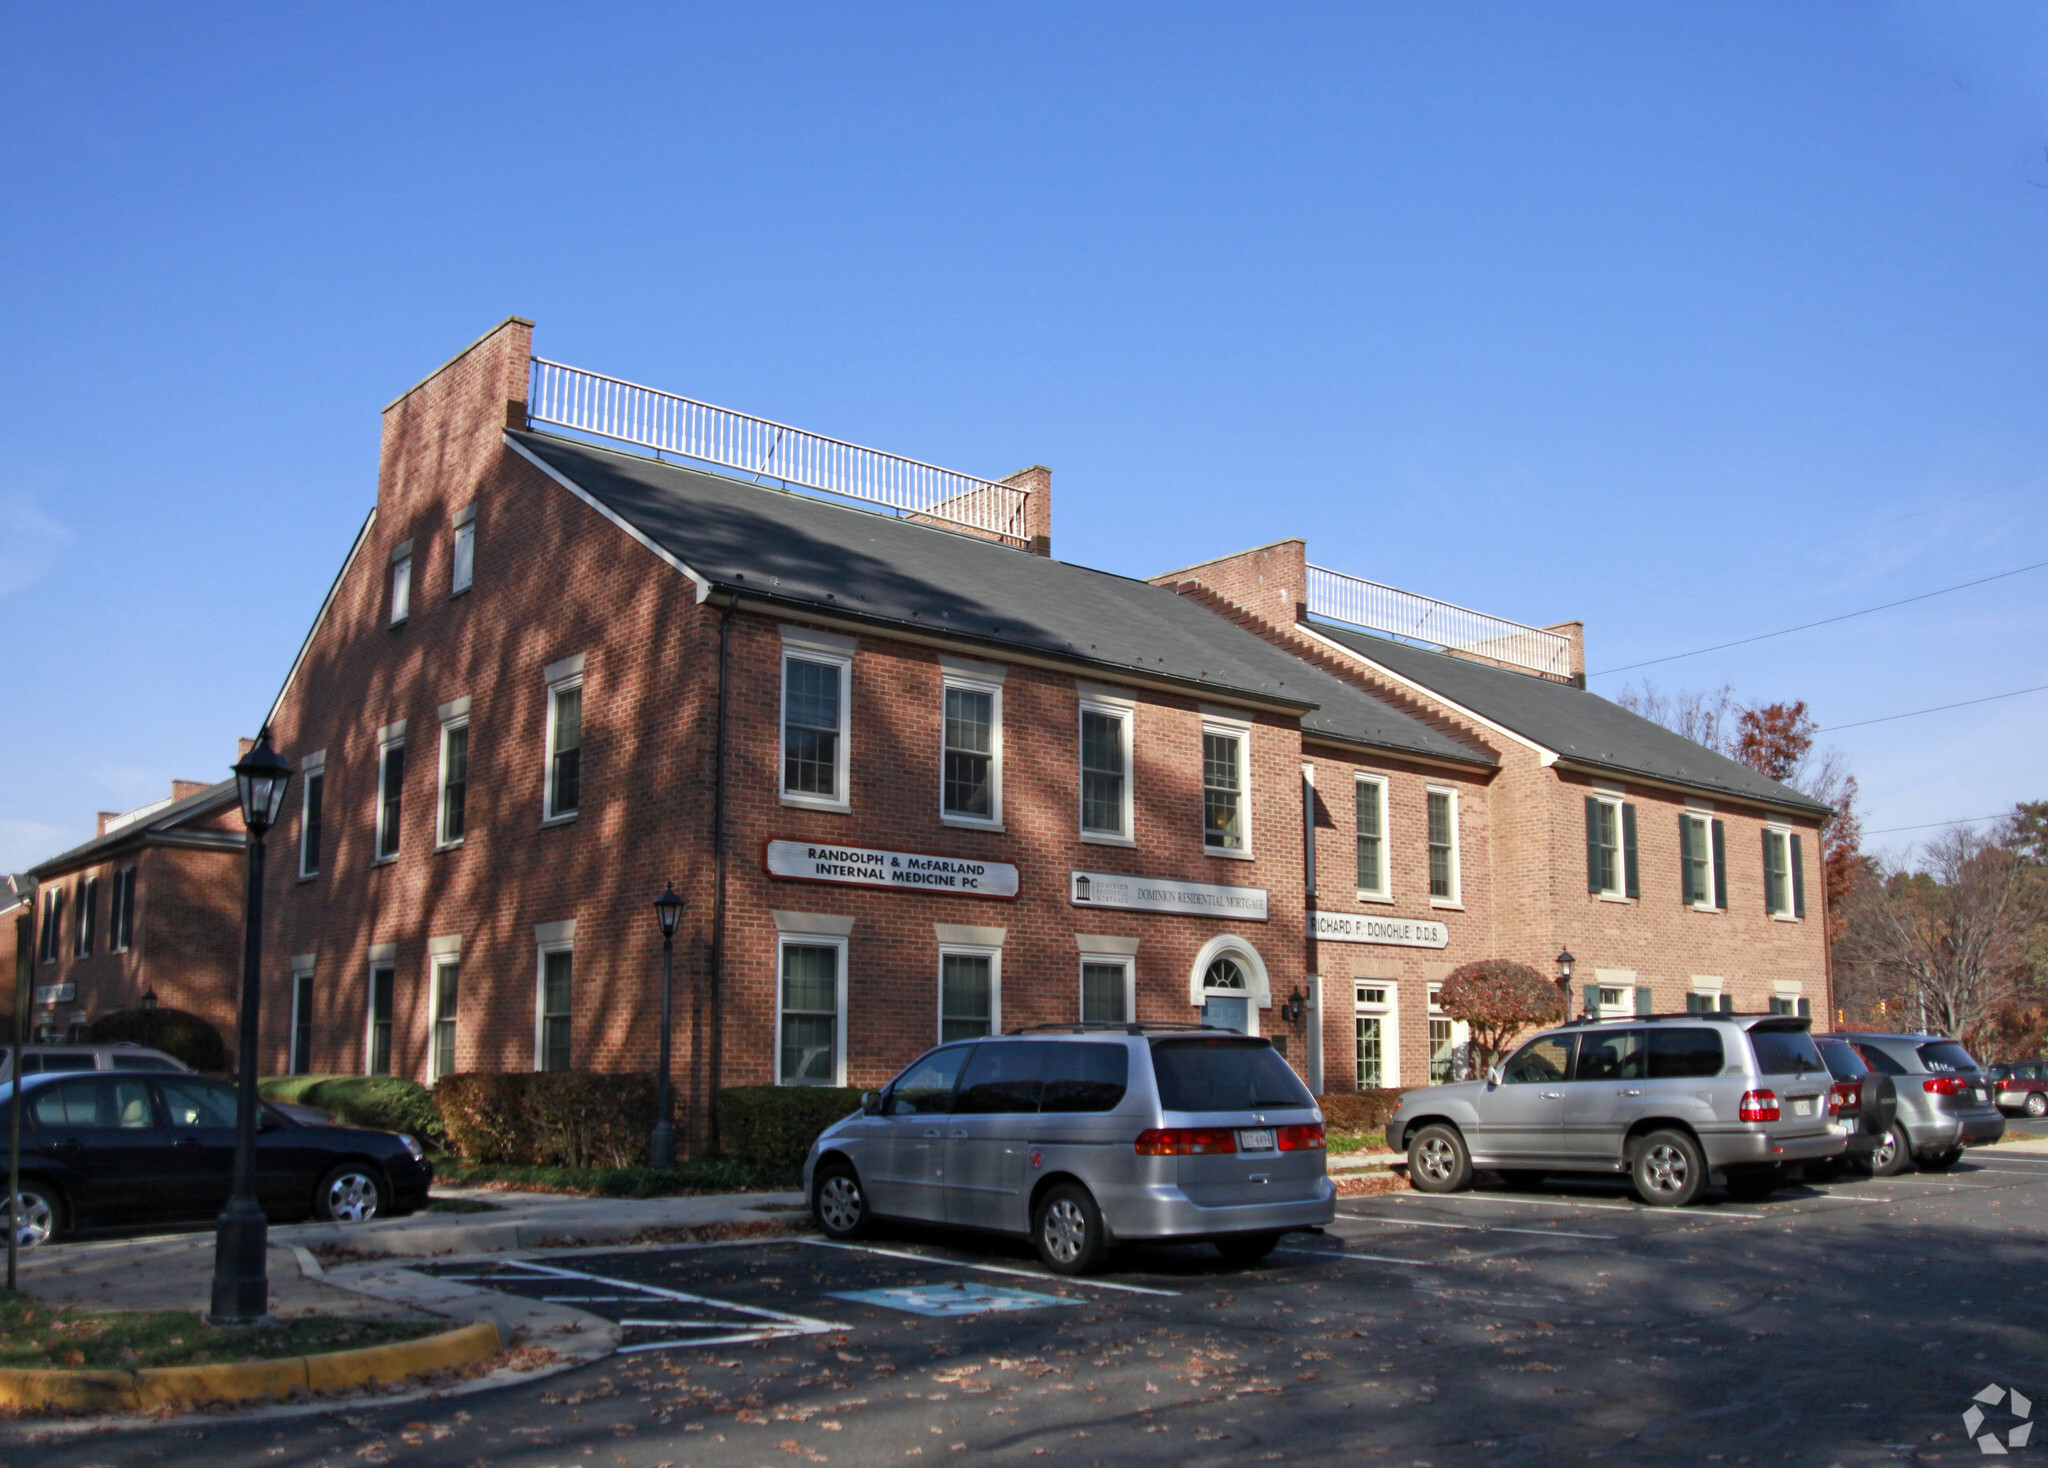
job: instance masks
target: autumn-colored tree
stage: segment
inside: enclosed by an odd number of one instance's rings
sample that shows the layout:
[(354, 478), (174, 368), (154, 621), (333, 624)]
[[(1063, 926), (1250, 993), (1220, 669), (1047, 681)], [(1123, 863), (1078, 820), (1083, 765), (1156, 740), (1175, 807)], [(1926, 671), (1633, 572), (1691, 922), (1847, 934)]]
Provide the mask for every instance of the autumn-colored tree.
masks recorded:
[(1439, 1008), (1452, 1019), (1469, 1025), (1475, 1070), (1484, 1073), (1523, 1030), (1560, 1021), (1565, 1017), (1565, 1002), (1557, 984), (1531, 966), (1504, 959), (1489, 959), (1466, 964), (1454, 969), (1443, 982), (1438, 995)]

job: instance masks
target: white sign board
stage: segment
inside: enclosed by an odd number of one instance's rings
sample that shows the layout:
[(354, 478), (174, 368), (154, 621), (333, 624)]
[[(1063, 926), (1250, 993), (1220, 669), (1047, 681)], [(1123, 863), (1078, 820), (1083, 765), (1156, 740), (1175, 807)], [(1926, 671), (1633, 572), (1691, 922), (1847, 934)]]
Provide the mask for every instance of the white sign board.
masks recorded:
[(936, 892), (945, 894), (1013, 898), (1018, 892), (1018, 868), (1010, 864), (819, 843), (777, 840), (767, 843), (766, 868), (771, 875), (784, 878)]
[(75, 982), (40, 986), (35, 990), (34, 1003), (38, 1005), (52, 1005), (74, 1001), (76, 992)]
[(1264, 888), (1227, 886), (1170, 879), (1074, 870), (1070, 876), (1070, 899), (1075, 906), (1175, 913), (1212, 918), (1234, 918), (1263, 922), (1268, 920), (1268, 892)]
[(1319, 911), (1313, 914), (1311, 936), (1318, 940), (1439, 949), (1448, 946), (1449, 934), (1447, 925), (1436, 922)]

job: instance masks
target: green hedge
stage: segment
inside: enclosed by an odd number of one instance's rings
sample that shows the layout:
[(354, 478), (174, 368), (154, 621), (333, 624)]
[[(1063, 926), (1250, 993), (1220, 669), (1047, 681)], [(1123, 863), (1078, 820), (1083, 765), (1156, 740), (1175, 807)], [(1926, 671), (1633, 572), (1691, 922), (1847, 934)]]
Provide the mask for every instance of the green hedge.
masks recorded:
[(655, 1113), (656, 1083), (651, 1075), (608, 1075), (565, 1071), (461, 1074), (442, 1078), (434, 1093), (450, 1145), (470, 1162), (585, 1168), (623, 1168), (642, 1164)]
[(427, 1146), (438, 1149), (446, 1142), (441, 1112), (432, 1093), (411, 1080), (384, 1076), (330, 1075), (273, 1077), (259, 1080), (259, 1093), (267, 1100), (305, 1105), (330, 1111), (341, 1124), (408, 1133)]
[(219, 1029), (201, 1017), (181, 1010), (161, 1006), (149, 1017), (137, 1006), (102, 1015), (87, 1026), (84, 1039), (90, 1044), (145, 1043), (176, 1058), (196, 1071), (217, 1073), (229, 1070), (232, 1064)]
[(860, 1109), (862, 1090), (798, 1086), (752, 1086), (721, 1089), (715, 1100), (721, 1155), (772, 1168), (800, 1167), (814, 1140), (824, 1128)]
[(1331, 1093), (1316, 1098), (1317, 1104), (1323, 1111), (1327, 1128), (1332, 1131), (1357, 1134), (1384, 1130), (1403, 1094), (1412, 1088), (1377, 1088), (1360, 1091)]
[(767, 1168), (736, 1159), (712, 1158), (684, 1161), (671, 1170), (646, 1167), (588, 1168), (469, 1162), (444, 1156), (436, 1160), (436, 1182), (451, 1187), (494, 1185), (515, 1189), (532, 1188), (608, 1197), (641, 1198), (768, 1189), (794, 1189), (800, 1181), (800, 1168)]

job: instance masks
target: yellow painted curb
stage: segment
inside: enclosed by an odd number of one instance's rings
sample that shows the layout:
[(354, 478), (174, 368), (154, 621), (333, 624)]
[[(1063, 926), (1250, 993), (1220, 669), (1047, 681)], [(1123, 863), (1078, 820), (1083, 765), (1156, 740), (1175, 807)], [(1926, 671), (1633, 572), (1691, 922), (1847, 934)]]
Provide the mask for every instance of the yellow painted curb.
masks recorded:
[(0, 1405), (21, 1410), (54, 1410), (89, 1413), (248, 1401), (266, 1397), (285, 1398), (297, 1391), (333, 1391), (394, 1382), (410, 1376), (472, 1364), (495, 1354), (501, 1347), (496, 1324), (482, 1321), (453, 1330), (405, 1342), (343, 1351), (254, 1362), (119, 1371), (0, 1369)]

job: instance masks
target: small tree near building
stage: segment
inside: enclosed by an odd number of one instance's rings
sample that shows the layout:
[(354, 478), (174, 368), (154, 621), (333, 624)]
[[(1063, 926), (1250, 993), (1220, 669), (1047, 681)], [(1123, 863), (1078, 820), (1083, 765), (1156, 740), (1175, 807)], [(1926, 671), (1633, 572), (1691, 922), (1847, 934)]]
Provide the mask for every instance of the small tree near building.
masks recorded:
[(1437, 1000), (1444, 1014), (1469, 1026), (1475, 1071), (1483, 1074), (1524, 1030), (1561, 1021), (1565, 1016), (1565, 1001), (1556, 983), (1532, 967), (1505, 959), (1487, 959), (1460, 966), (1443, 981)]

